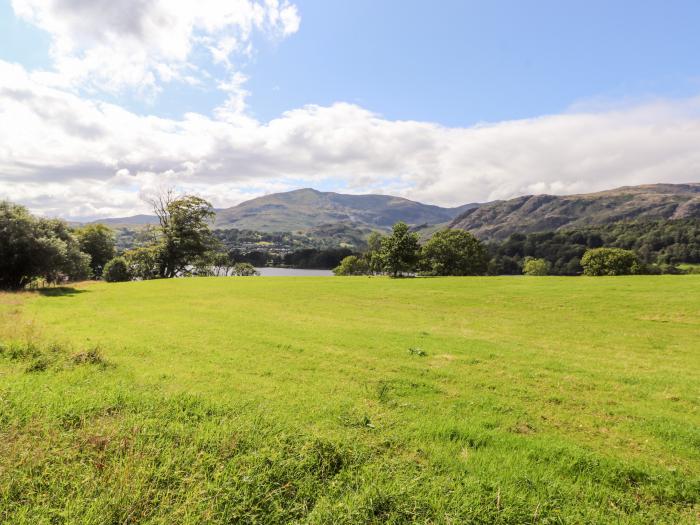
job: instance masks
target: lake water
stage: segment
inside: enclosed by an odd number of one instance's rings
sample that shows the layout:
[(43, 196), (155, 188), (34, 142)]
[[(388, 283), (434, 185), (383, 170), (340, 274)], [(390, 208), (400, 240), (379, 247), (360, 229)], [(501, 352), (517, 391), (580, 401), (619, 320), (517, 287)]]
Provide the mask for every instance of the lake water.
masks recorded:
[(262, 267), (256, 269), (260, 274), (261, 276), (298, 277), (315, 277), (334, 276), (333, 272), (329, 270), (318, 270), (300, 269), (284, 268)]

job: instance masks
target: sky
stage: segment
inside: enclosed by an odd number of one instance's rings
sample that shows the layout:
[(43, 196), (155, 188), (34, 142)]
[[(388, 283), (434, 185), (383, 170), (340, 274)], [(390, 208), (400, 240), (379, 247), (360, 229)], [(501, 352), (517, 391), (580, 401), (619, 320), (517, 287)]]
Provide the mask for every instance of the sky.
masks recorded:
[(477, 1), (353, 0), (0, 0), (0, 198), (24, 204), (38, 214), (80, 220), (147, 212), (146, 197), (167, 188), (203, 196), (220, 208), (263, 194), (305, 187), (351, 193), (388, 193), (447, 207), (537, 193), (570, 194), (643, 183), (700, 181), (700, 3), (695, 0)]

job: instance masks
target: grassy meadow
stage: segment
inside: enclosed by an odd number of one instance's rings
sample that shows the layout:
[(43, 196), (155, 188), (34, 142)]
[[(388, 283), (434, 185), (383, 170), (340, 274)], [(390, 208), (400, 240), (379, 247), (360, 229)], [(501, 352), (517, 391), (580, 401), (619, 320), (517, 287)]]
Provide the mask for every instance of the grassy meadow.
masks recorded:
[(700, 507), (700, 275), (596, 278), (516, 277), (407, 279), (367, 278), (197, 278), (111, 284), (89, 283), (41, 292), (0, 295), (0, 524), (384, 523), (698, 523)]

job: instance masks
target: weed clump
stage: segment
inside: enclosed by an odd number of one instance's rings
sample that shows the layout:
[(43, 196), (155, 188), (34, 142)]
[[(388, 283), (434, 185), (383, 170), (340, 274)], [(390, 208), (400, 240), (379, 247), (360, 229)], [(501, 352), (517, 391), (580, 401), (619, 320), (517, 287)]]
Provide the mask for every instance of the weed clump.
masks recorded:
[(428, 355), (427, 352), (422, 349), (418, 347), (410, 347), (408, 350), (408, 354), (413, 356), (424, 357)]
[(35, 344), (31, 342), (11, 341), (12, 342), (2, 344), (0, 342), (0, 355), (11, 360), (25, 360), (34, 359), (40, 356), (41, 354), (40, 348)]
[(72, 358), (72, 362), (77, 365), (96, 365), (104, 368), (110, 365), (109, 361), (104, 358), (101, 351), (99, 347), (94, 347), (86, 351), (75, 354)]
[(33, 373), (42, 372), (47, 370), (51, 363), (47, 358), (42, 356), (37, 358), (29, 364), (25, 371), (28, 373)]

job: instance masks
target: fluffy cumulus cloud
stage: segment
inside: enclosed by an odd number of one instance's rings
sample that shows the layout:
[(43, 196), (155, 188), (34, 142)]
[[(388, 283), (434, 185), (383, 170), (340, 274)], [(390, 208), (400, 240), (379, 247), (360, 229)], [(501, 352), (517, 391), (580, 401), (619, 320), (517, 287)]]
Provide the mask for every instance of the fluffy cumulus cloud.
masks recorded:
[[(587, 192), (627, 184), (698, 180), (700, 158), (700, 99), (650, 101), (620, 108), (575, 108), (564, 114), (463, 128), (446, 128), (431, 122), (391, 121), (354, 104), (338, 103), (328, 107), (310, 106), (291, 110), (264, 124), (250, 117), (246, 109), (246, 78), (236, 61), (253, 52), (253, 35), (259, 33), (268, 38), (283, 38), (299, 30), (300, 16), (295, 4), (284, 0), (12, 0), (15, 15), (47, 31), (51, 38), (52, 69), (28, 71), (21, 65), (0, 61), (0, 198), (24, 203), (36, 212), (73, 218), (92, 218), (144, 212), (143, 195), (168, 187), (200, 194), (221, 207), (258, 195), (305, 185), (331, 187), (350, 192), (384, 192), (442, 205), (507, 198), (522, 194)], [(119, 96), (127, 90), (155, 96), (173, 82), (208, 83), (225, 94), (225, 101), (210, 115), (191, 113), (176, 119), (137, 114), (100, 98), (104, 92)], [(209, 61), (192, 60), (204, 53)]]
[(169, 186), (202, 194), (220, 207), (233, 204), (251, 196), (306, 185), (331, 184), (348, 192), (382, 191), (442, 205), (456, 205), (542, 192), (560, 194), (594, 191), (627, 184), (697, 181), (700, 165), (700, 98), (672, 101), (649, 101), (620, 109), (573, 110), (568, 114), (450, 129), (433, 123), (389, 120), (355, 105), (339, 103), (328, 107), (312, 106), (292, 110), (269, 122), (189, 114), (177, 120), (135, 114), (113, 104), (86, 99), (68, 91), (43, 84), (21, 66), (0, 62), (0, 193), (0, 197), (25, 203), (37, 212), (74, 217), (112, 216), (144, 211), (141, 195)]
[(11, 0), (16, 15), (48, 32), (52, 39), (51, 53), (55, 69), (34, 73), (40, 81), (56, 86), (117, 93), (129, 88), (151, 96), (159, 92), (164, 84), (177, 81), (197, 84), (208, 76), (190, 59), (195, 51), (203, 50), (210, 53), (213, 62), (232, 68), (231, 56), (250, 52), (252, 35), (256, 30), (267, 35), (283, 37), (298, 31), (300, 19), (296, 6), (285, 0), (89, 0)]

